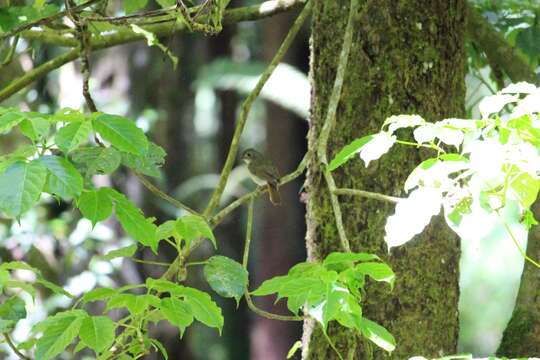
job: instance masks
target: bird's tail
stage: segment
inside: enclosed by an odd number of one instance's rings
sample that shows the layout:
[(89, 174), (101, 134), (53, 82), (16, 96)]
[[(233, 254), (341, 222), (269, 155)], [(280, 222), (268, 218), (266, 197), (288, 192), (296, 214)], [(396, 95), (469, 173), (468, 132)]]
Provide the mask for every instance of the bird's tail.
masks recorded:
[(269, 198), (273, 205), (281, 205), (281, 199), (277, 183), (268, 183)]

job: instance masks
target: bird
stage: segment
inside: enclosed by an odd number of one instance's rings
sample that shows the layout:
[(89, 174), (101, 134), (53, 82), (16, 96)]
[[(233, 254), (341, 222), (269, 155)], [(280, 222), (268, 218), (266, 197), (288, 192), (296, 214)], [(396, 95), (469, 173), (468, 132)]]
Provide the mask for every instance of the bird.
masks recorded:
[(279, 174), (277, 169), (272, 162), (272, 161), (259, 152), (251, 148), (246, 150), (242, 154), (242, 159), (247, 165), (250, 176), (255, 183), (259, 185), (267, 185), (270, 200), (273, 205), (281, 205), (281, 200), (279, 190)]

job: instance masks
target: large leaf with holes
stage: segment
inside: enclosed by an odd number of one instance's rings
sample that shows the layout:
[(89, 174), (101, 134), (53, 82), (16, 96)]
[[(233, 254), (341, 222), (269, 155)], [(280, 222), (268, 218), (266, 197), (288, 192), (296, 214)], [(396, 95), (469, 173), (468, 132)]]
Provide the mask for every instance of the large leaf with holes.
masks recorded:
[(47, 173), (46, 169), (39, 161), (25, 162), (17, 161), (7, 168), (0, 176), (0, 210), (10, 217), (18, 217), (32, 207), (37, 202), (45, 184)]

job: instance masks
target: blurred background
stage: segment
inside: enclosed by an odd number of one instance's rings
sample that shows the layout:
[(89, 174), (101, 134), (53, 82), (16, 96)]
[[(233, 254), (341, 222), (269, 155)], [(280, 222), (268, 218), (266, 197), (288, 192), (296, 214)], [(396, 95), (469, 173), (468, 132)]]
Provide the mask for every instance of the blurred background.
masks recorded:
[[(93, 53), (91, 57), (91, 91), (100, 111), (128, 116), (168, 153), (161, 176), (155, 183), (163, 190), (196, 210), (201, 210), (216, 184), (227, 154), (240, 104), (280, 45), (297, 13), (291, 12), (256, 22), (245, 22), (226, 27), (222, 33), (214, 37), (183, 33), (161, 40), (178, 59), (178, 68), (174, 69), (168, 56), (155, 47), (148, 47), (143, 41)], [(0, 218), (0, 257), (2, 261), (23, 260), (42, 270), (47, 279), (64, 286), (73, 294), (79, 295), (97, 286), (122, 286), (160, 275), (162, 269), (121, 259), (102, 261), (92, 257), (129, 243), (114, 219), (94, 227), (67, 203), (44, 197), (40, 204), (17, 222)], [(512, 241), (481, 232), (464, 240), (461, 266), (460, 351), (488, 356), (496, 349), (513, 307), (524, 261)], [(306, 25), (256, 102), (241, 143), (241, 150), (252, 147), (269, 154), (283, 175), (295, 168), (306, 150), (310, 93), (308, 77), (309, 59), (309, 29)], [(153, 329), (154, 333), (166, 346), (171, 359), (225, 360), (230, 359), (284, 359), (289, 349), (301, 336), (301, 324), (267, 320), (248, 311), (244, 301), (237, 307), (234, 301), (214, 296), (224, 313), (225, 327), (221, 338), (216, 331), (202, 326), (190, 326), (181, 341), (175, 328), (165, 326)], [(301, 178), (282, 188), (283, 206), (273, 207), (265, 197), (256, 200), (253, 248), (250, 260), (250, 287), (255, 288), (265, 279), (285, 273), (294, 264), (306, 259), (304, 208), (299, 194), (303, 182)], [(540, 51), (539, 3), (531, 1), (478, 1), (474, 2), (507, 39), (521, 50), (534, 67), (538, 66)], [(84, 103), (79, 62), (66, 65), (0, 105), (49, 113), (64, 107), (81, 108)], [(95, 176), (96, 184), (114, 186), (122, 190), (150, 216), (154, 216), (161, 222), (181, 216), (178, 210), (149, 193), (131, 172), (118, 170), (113, 177)], [(469, 73), (467, 77), (467, 111), (470, 117), (478, 116), (477, 105), (481, 98), (502, 88), (507, 80), (490, 67), (482, 53), (469, 44)], [(0, 88), (22, 73), (60, 54), (66, 50), (21, 41), (17, 48), (18, 60), (0, 73)], [(245, 208), (235, 210), (216, 231), (220, 253), (240, 261), (245, 234)], [(69, 305), (66, 299), (43, 293), (35, 302), (28, 301), (29, 318), (21, 322), (14, 335), (14, 341), (23, 340), (33, 324), (50, 313)], [(244, 168), (238, 167), (233, 171), (222, 206), (254, 188)], [(0, 139), (0, 155), (9, 152), (24, 143), (23, 136), (15, 132)], [(189, 285), (211, 292), (197, 267), (190, 267)], [(285, 314), (285, 307), (269, 298), (258, 301), (260, 307)], [(109, 13), (122, 14), (121, 1), (110, 1)], [(232, 0), (230, 7), (257, 4), (256, 0)], [(195, 256), (206, 257), (213, 253), (213, 248), (203, 246)], [(525, 242), (527, 233), (516, 223), (515, 233)], [(13, 359), (6, 347), (1, 347), (0, 359)], [(161, 251), (157, 260), (168, 262), (174, 260)], [(156, 256), (149, 253), (145, 257), (156, 261)], [(156, 354), (146, 359), (158, 359)]]

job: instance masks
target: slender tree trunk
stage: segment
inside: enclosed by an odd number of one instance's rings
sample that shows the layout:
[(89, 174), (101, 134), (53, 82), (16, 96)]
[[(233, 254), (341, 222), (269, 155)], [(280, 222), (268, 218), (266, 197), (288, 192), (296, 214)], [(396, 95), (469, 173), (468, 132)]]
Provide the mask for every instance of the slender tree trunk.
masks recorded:
[[(503, 334), (503, 337), (497, 353), (498, 356), (516, 357), (532, 357), (540, 355), (540, 298), (538, 290), (540, 283), (540, 271), (535, 265), (525, 260), (525, 263), (515, 307), (510, 321)], [(528, 238), (527, 251), (528, 256), (536, 260), (540, 259), (540, 226), (535, 226), (530, 230)], [(540, 213), (540, 199), (533, 206), (533, 210), (538, 220)]]
[[(393, 114), (419, 114), (430, 121), (463, 116), (465, 91), (465, 55), (464, 48), (465, 0), (399, 1), (361, 0), (360, 12), (355, 16), (355, 34), (337, 116), (337, 123), (330, 136), (328, 151), (330, 157), (355, 138), (378, 132), (385, 118)], [(436, 356), (455, 353), (458, 336), (458, 284), (459, 244), (457, 236), (447, 227), (442, 218), (434, 219), (422, 234), (405, 246), (394, 249), (389, 256), (383, 240), (386, 217), (393, 213), (393, 206), (362, 198), (340, 197), (346, 231), (353, 251), (365, 251), (378, 254), (390, 263), (397, 276), (396, 286), (392, 294), (381, 284), (369, 284), (363, 304), (363, 315), (385, 326), (397, 339), (397, 348), (389, 358), (404, 359), (414, 355)], [(315, 148), (331, 93), (349, 9), (349, 0), (315, 0), (313, 15), (311, 74), (313, 90), (309, 143), (310, 148)], [(354, 159), (333, 174), (338, 187), (348, 187), (379, 192), (403, 197), (403, 184), (408, 174), (427, 154), (421, 154), (413, 148), (396, 147), (390, 154), (366, 168), (360, 160)], [(308, 258), (313, 260), (322, 258), (332, 251), (341, 250), (327, 188), (319, 161), (311, 160), (308, 173), (307, 240)], [(380, 349), (361, 340), (354, 333), (336, 325), (330, 327), (329, 334), (341, 354), (353, 359), (387, 358)], [(303, 358), (308, 359), (333, 359), (337, 357), (318, 327), (307, 321), (304, 325), (304, 339)]]

